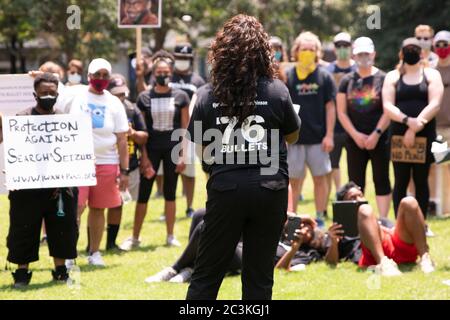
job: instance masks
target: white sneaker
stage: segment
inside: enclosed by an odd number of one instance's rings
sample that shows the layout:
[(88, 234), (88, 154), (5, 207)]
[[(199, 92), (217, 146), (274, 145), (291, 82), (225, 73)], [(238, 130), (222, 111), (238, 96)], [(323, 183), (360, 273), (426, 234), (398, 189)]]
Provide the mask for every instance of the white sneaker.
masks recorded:
[(426, 273), (424, 274), (430, 273), (435, 271), (435, 267), (433, 262), (430, 257), (429, 253), (426, 253), (422, 255), (422, 256), (419, 263), (421, 268), (422, 272)]
[(163, 214), (159, 217), (159, 221), (165, 221), (166, 219), (165, 214)]
[(89, 265), (100, 266), (105, 266), (105, 264), (99, 251), (95, 252), (91, 255), (88, 256), (88, 261)]
[(398, 276), (402, 274), (397, 265), (393, 260), (388, 258), (389, 257), (384, 256), (381, 261), (376, 267), (376, 270), (383, 276), (391, 277), (392, 276)]
[(428, 225), (426, 227), (426, 237), (435, 237), (435, 234), (434, 233)]
[(181, 245), (179, 241), (175, 238), (176, 237), (172, 235), (168, 235), (166, 240), (166, 244), (167, 246), (171, 246), (180, 247)]
[(66, 259), (65, 261), (65, 265), (68, 270), (72, 268), (76, 265), (75, 259)]
[(132, 237), (128, 237), (119, 247), (120, 249), (125, 251), (129, 251), (131, 250), (139, 247), (141, 243), (141, 241)]
[(155, 275), (149, 277), (145, 279), (145, 282), (150, 283), (157, 282), (161, 282), (168, 281), (178, 274), (177, 273), (172, 267), (167, 267)]
[(169, 282), (176, 283), (184, 283), (189, 282), (193, 273), (193, 269), (191, 268), (185, 268), (180, 271), (180, 273), (175, 276), (171, 278)]

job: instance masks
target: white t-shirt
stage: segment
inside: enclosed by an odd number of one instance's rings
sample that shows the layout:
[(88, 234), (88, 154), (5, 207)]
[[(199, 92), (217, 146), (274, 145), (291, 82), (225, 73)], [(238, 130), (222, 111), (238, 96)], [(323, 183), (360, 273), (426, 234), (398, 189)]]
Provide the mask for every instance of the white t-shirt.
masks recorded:
[(89, 92), (89, 87), (85, 86), (82, 90), (78, 90), (76, 95), (66, 107), (70, 109), (70, 113), (86, 112), (91, 116), (93, 132), (94, 146), (94, 151), (96, 158), (96, 164), (100, 165), (105, 164), (119, 164), (119, 156), (117, 146), (117, 138), (115, 133), (123, 133), (129, 131), (129, 125), (124, 106), (118, 98), (114, 96), (109, 92), (105, 90), (102, 95), (97, 95)]

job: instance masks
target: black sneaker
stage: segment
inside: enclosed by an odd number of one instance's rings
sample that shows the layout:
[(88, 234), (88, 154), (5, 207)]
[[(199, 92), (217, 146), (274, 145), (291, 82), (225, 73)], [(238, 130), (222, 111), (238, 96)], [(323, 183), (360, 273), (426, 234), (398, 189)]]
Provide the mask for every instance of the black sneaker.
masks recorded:
[(192, 218), (193, 214), (194, 214), (194, 210), (192, 208), (188, 208), (186, 211), (186, 215), (188, 218)]
[(65, 265), (61, 265), (63, 266), (57, 266), (55, 271), (52, 270), (53, 281), (61, 282), (65, 283), (69, 279), (69, 275), (67, 271), (67, 269)]
[(27, 269), (17, 269), (16, 272), (13, 272), (12, 275), (14, 279), (14, 283), (13, 287), (17, 289), (19, 289), (27, 286), (30, 282), (32, 276), (32, 272)]

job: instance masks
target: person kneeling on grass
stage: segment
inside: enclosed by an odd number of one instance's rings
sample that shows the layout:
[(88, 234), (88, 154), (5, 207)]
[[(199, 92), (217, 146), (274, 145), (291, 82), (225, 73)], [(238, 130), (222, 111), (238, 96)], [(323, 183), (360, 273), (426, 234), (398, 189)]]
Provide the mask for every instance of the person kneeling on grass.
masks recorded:
[[(327, 233), (322, 232), (317, 226), (316, 221), (307, 215), (301, 215), (302, 221), (298, 229), (292, 242), (287, 240), (287, 229), (288, 223), (286, 223), (280, 238), (275, 257), (274, 264), (277, 268), (293, 271), (301, 270), (305, 265), (315, 261), (319, 261), (324, 257), (327, 262), (335, 264), (341, 258), (349, 259), (356, 262), (359, 258), (358, 252), (359, 244), (359, 238), (347, 239), (338, 245), (341, 226), (335, 224), (331, 226)], [(178, 283), (189, 282), (193, 271), (194, 264), (197, 254), (198, 244), (201, 231), (203, 227), (203, 218), (205, 214), (205, 209), (200, 209), (193, 214), (191, 226), (189, 234), (189, 242), (182, 254), (175, 264), (162, 270), (158, 273), (145, 279), (145, 282), (149, 283), (166, 281)], [(236, 247), (233, 258), (228, 269), (228, 274), (239, 274), (242, 267), (242, 242), (240, 241)], [(296, 214), (288, 212), (286, 216), (293, 216)]]
[[(406, 197), (401, 200), (398, 211), (396, 222), (394, 228), (387, 228), (378, 224), (373, 208), (367, 204), (363, 204), (359, 207), (358, 216), (358, 227), (362, 245), (362, 255), (359, 261), (359, 266), (364, 268), (375, 264), (381, 275), (388, 276), (402, 275), (396, 264), (409, 263), (415, 263), (418, 256), (420, 257), (419, 264), (423, 273), (429, 273), (434, 271), (435, 267), (429, 255), (429, 248), (425, 237), (426, 227), (423, 214), (416, 199), (412, 197)], [(349, 182), (339, 190), (337, 199), (340, 201), (344, 200), (353, 201), (366, 201), (364, 195), (359, 186), (352, 182)]]

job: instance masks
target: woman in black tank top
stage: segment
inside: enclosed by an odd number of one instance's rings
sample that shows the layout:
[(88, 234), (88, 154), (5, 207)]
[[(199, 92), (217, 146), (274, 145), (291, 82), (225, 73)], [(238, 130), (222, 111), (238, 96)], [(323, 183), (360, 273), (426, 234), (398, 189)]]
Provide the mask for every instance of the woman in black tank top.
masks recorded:
[[(392, 121), (391, 130), (391, 145), (397, 152), (391, 152), (391, 159), (393, 163), (395, 178), (395, 184), (393, 194), (394, 207), (396, 215), (401, 201), (406, 196), (408, 185), (412, 176), (416, 189), (416, 198), (425, 217), (427, 213), (429, 198), (429, 191), (428, 178), (430, 166), (434, 159), (431, 149), (432, 142), (436, 139), (436, 122), (435, 117), (439, 109), (443, 93), (443, 87), (441, 77), (435, 69), (424, 68), (421, 62), (421, 48), (414, 37), (404, 41), (400, 56), (402, 60), (400, 70), (391, 71), (386, 78), (383, 89), (383, 100), (385, 112), (389, 115)], [(404, 152), (398, 152), (398, 148), (403, 148)]]

